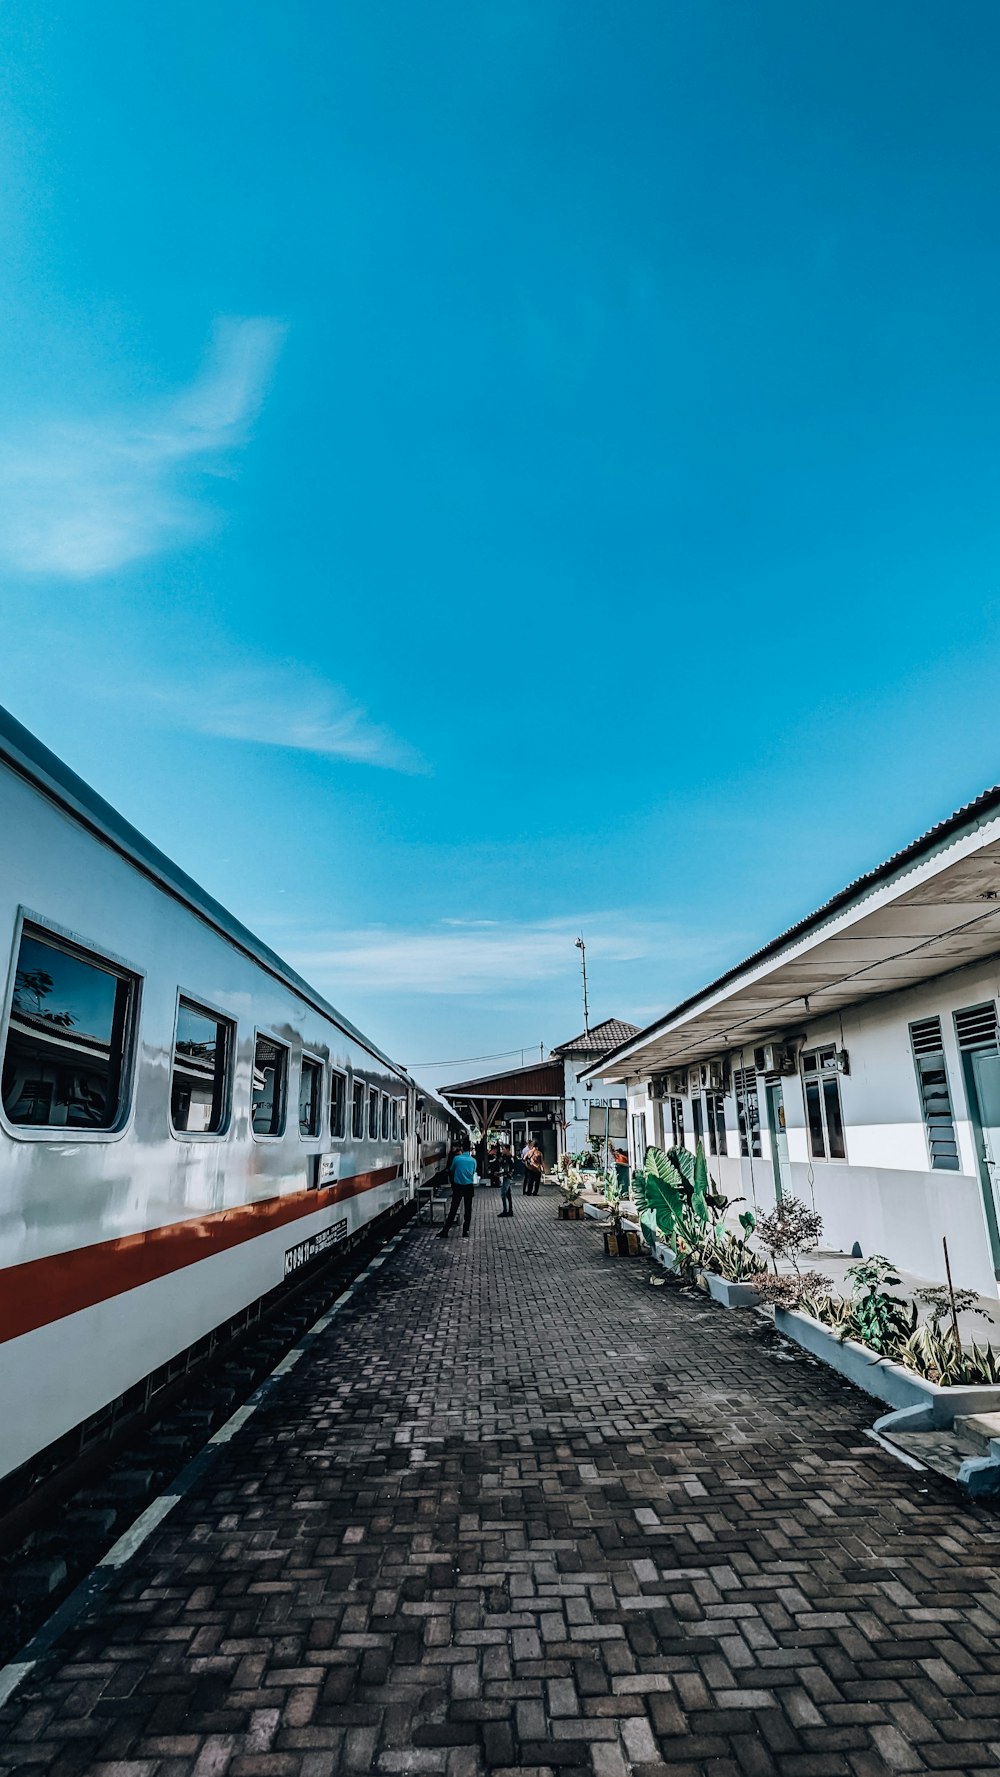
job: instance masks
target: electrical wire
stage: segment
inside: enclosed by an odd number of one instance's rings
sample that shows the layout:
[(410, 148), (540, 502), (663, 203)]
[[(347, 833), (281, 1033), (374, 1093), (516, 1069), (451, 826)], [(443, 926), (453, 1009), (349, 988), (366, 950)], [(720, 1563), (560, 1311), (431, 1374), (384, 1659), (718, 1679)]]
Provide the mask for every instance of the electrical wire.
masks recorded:
[(445, 1060), (423, 1061), (416, 1063), (403, 1064), (408, 1068), (413, 1068), (462, 1065), (467, 1062), (483, 1061), (490, 1059), (503, 1059), (518, 1054), (524, 1055), (539, 1045), (528, 1045), (515, 1048), (508, 1051)]

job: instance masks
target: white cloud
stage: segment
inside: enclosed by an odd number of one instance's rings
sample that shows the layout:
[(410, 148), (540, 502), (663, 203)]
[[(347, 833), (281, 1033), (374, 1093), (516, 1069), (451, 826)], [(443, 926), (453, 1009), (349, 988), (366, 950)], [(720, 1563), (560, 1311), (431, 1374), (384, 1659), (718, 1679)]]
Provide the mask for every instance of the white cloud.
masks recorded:
[(272, 318), (229, 319), (217, 324), (213, 349), (201, 374), (190, 387), (157, 406), (96, 417), (47, 421), (0, 438), (0, 556), (14, 570), (75, 579), (94, 577), (201, 533), (211, 520), (202, 505), (179, 487), (183, 470), (221, 473), (225, 455), (244, 442), (263, 395), (285, 330)]
[(187, 684), (145, 688), (142, 696), (172, 724), (226, 739), (270, 745), (368, 764), (413, 774), (428, 770), (419, 754), (387, 728), (375, 722), (344, 691), (303, 667), (281, 663), (263, 668), (242, 668)]
[(426, 929), (376, 927), (330, 934), (310, 947), (291, 950), (290, 961), (336, 1001), (352, 991), (391, 991), (398, 994), (477, 995), (502, 989), (520, 991), (576, 976), (579, 962), (573, 940), (581, 930), (585, 931), (589, 963), (606, 965), (645, 962), (711, 968), (721, 955), (730, 955), (731, 940), (683, 930), (668, 924), (612, 912), (533, 922), (461, 923), (443, 920)]

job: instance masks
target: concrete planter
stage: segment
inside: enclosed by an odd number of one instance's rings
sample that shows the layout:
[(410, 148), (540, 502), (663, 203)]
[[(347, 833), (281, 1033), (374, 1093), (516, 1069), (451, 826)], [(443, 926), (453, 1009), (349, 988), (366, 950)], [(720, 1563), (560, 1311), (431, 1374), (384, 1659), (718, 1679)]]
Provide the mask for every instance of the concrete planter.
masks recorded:
[(774, 1308), (775, 1330), (838, 1372), (858, 1388), (897, 1410), (876, 1422), (875, 1430), (925, 1430), (949, 1428), (957, 1416), (1000, 1411), (1000, 1386), (940, 1386), (897, 1364), (884, 1361), (868, 1348), (850, 1339), (842, 1341), (834, 1330), (800, 1311)]
[(703, 1276), (709, 1295), (728, 1309), (752, 1308), (758, 1306), (762, 1299), (758, 1292), (751, 1283), (730, 1281), (715, 1273), (704, 1271)]
[(655, 1256), (656, 1262), (669, 1272), (675, 1272), (677, 1265), (677, 1256), (675, 1250), (665, 1243), (657, 1240), (655, 1244)]

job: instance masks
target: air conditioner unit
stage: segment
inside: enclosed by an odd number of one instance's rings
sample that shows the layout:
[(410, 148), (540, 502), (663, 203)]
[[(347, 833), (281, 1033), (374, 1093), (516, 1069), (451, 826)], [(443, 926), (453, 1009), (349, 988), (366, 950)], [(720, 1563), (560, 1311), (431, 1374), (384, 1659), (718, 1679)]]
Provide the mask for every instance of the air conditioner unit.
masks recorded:
[(659, 1101), (665, 1099), (668, 1095), (668, 1083), (666, 1075), (656, 1075), (651, 1077), (648, 1083), (648, 1095), (650, 1099)]
[(718, 1091), (725, 1091), (727, 1082), (727, 1071), (723, 1060), (709, 1062), (703, 1072), (708, 1075), (705, 1082), (709, 1090)]
[(754, 1063), (757, 1070), (767, 1075), (790, 1075), (796, 1072), (795, 1050), (782, 1043), (770, 1042), (754, 1049)]
[(671, 1073), (669, 1077), (671, 1093), (675, 1095), (683, 1095), (687, 1093), (688, 1087), (688, 1070), (679, 1070)]

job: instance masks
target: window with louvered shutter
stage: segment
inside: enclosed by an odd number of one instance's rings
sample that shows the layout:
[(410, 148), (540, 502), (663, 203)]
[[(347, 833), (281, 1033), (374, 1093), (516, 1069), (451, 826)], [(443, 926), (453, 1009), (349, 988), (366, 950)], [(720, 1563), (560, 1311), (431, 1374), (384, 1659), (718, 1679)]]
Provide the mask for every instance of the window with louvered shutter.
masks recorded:
[(934, 1017), (913, 1022), (909, 1028), (932, 1169), (959, 1170), (959, 1159), (943, 1043), (940, 1018)]
[(995, 1002), (988, 1003), (956, 1012), (955, 1023), (959, 1044), (962, 1049), (997, 1047), (998, 1028)]

